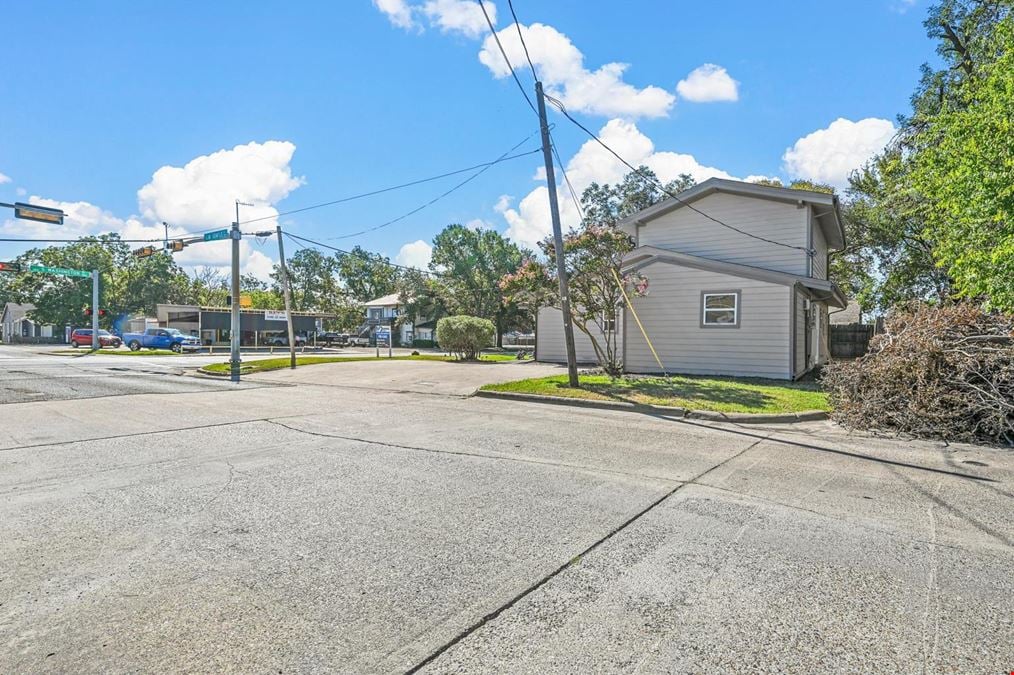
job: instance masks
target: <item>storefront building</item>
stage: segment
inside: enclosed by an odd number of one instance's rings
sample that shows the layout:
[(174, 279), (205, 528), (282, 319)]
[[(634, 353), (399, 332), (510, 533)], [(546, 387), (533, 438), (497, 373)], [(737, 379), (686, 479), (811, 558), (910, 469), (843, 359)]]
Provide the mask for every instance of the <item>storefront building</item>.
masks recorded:
[[(203, 345), (228, 345), (230, 340), (231, 310), (227, 307), (209, 307), (190, 305), (158, 304), (156, 310), (159, 327), (174, 328), (186, 334), (199, 337)], [(287, 324), (285, 311), (256, 309), (240, 309), (241, 341), (242, 346), (260, 346), (285, 343), (287, 339)], [(323, 321), (334, 317), (330, 314), (310, 312), (292, 312), (294, 334), (306, 338), (310, 343), (314, 334), (320, 331)]]

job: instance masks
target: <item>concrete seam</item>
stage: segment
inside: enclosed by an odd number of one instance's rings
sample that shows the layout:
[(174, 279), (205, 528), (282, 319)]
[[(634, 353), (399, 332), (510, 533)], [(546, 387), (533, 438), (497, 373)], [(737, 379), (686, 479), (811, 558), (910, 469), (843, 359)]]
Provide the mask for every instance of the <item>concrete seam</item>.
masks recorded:
[(507, 610), (566, 570), (576, 561), (593, 551), (629, 526), (683, 488), (694, 483), (713, 471), (738, 458), (762, 442), (761, 438), (733, 455), (695, 476), (688, 481), (676, 486), (614, 528), (601, 538), (545, 576), (526, 588), (493, 611), (485, 615), (440, 647), (432, 652), (424, 659), (406, 671), (406, 675), (412, 675), (431, 663), (448, 650), (481, 628)]

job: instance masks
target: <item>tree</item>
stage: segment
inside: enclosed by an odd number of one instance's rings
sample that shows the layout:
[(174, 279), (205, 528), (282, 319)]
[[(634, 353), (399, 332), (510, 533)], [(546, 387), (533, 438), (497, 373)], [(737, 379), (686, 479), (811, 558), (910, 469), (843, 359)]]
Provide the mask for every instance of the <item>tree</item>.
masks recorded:
[(927, 211), (925, 230), (936, 243), (933, 256), (937, 264), (948, 271), (960, 295), (984, 298), (991, 306), (1014, 313), (1014, 118), (1014, 18), (1009, 17), (997, 25), (990, 41), (976, 39), (979, 49), (998, 56), (976, 60), (971, 55), (971, 48), (958, 52), (959, 64), (972, 75), (959, 85), (953, 96), (957, 105), (945, 107), (917, 133), (916, 142), (922, 149), (912, 160), (912, 183), (934, 207)]
[[(945, 0), (931, 7), (924, 25), (928, 36), (936, 41), (944, 68), (922, 67), (922, 79), (913, 95), (910, 115), (899, 118), (900, 129), (886, 149), (850, 178), (846, 217), (852, 260), (865, 262), (869, 272), (863, 292), (869, 305), (885, 309), (904, 300), (919, 299), (939, 303), (949, 301), (956, 293), (988, 296), (1000, 289), (994, 284), (978, 284), (991, 259), (985, 252), (995, 249), (984, 233), (1003, 234), (1000, 230), (972, 226), (973, 221), (981, 223), (981, 216), (963, 207), (981, 191), (977, 171), (1000, 171), (992, 185), (1011, 185), (1011, 167), (1002, 170), (1002, 147), (982, 154), (973, 145), (1010, 136), (1009, 116), (1004, 128), (1003, 111), (1014, 106), (1008, 85), (1003, 85), (1003, 66), (991, 66), (1010, 51), (1009, 38), (1001, 27), (1010, 23), (1011, 2), (993, 0)], [(987, 96), (986, 106), (980, 111), (978, 96)], [(973, 140), (970, 136), (972, 126), (980, 130)], [(1002, 247), (996, 250), (1001, 262), (1005, 259)], [(980, 83), (992, 77), (990, 86)], [(968, 180), (955, 180), (960, 173)]]
[(345, 291), (353, 300), (363, 303), (395, 292), (400, 274), (399, 269), (391, 264), (389, 258), (365, 250), (356, 245), (350, 252), (336, 255), (337, 271)]
[(463, 315), (459, 315), (439, 319), (436, 328), (437, 340), (442, 348), (456, 355), (459, 360), (475, 360), (479, 358), (482, 349), (489, 346), (493, 343), (495, 328), (493, 322), (485, 318)]
[[(157, 303), (180, 303), (192, 301), (194, 285), (169, 254), (160, 253), (144, 258), (134, 257), (128, 247), (115, 233), (95, 237), (84, 237), (70, 245), (28, 250), (17, 259), (25, 266), (32, 264), (88, 270), (98, 269), (100, 274), (100, 308), (108, 311), (99, 324), (105, 328), (116, 327), (132, 314), (154, 315)], [(80, 325), (91, 322), (84, 310), (92, 305), (91, 284), (88, 279), (31, 273), (20, 275), (10, 282), (9, 294), (18, 301), (33, 303), (37, 308), (31, 313), (32, 319), (44, 324), (63, 325)]]
[[(613, 227), (590, 225), (564, 235), (564, 259), (569, 282), (571, 316), (575, 327), (589, 338), (600, 366), (611, 376), (622, 374), (622, 364), (616, 330), (619, 312), (625, 305), (625, 297), (641, 297), (647, 294), (647, 280), (639, 274), (621, 274), (623, 256), (634, 248), (634, 241), (629, 235)], [(525, 261), (515, 273), (507, 275), (501, 280), (501, 286), (509, 298), (535, 311), (542, 306), (561, 308), (556, 273), (556, 250), (552, 238), (547, 238), (540, 245), (550, 264), (530, 259)]]
[(675, 179), (664, 185), (665, 191), (658, 187), (659, 180), (652, 170), (642, 164), (637, 171), (626, 174), (620, 183), (615, 185), (591, 183), (583, 192), (581, 200), (585, 222), (601, 226), (611, 226), (624, 217), (642, 210), (668, 198), (670, 194), (676, 194), (694, 186), (695, 180), (689, 174), (682, 174)]
[(483, 229), (475, 230), (453, 223), (439, 233), (434, 239), (430, 269), (439, 273), (439, 281), (428, 283), (428, 289), (450, 313), (476, 316), (493, 320), (496, 330), (497, 344), (502, 346), (502, 333), (520, 322), (518, 306), (506, 298), (498, 283), (503, 276), (516, 270), (525, 258), (531, 256), (531, 252), (522, 249), (496, 231)]
[[(299, 311), (326, 311), (326, 307), (332, 305), (342, 292), (338, 279), (339, 263), (336, 259), (325, 255), (314, 249), (305, 248), (298, 251), (287, 260), (287, 269), (291, 292), (292, 309)], [(282, 293), (280, 267), (276, 266), (272, 276), (274, 280), (273, 290), (281, 297)]]

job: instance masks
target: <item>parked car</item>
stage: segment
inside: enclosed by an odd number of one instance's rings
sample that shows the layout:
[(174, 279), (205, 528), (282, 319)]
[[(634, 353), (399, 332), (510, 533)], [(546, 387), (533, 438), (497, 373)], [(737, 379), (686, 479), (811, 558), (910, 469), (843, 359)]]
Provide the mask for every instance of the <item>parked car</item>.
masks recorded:
[(366, 347), (370, 346), (370, 337), (367, 335), (350, 335), (348, 339), (348, 346), (357, 347)]
[(176, 329), (168, 328), (148, 328), (142, 333), (124, 333), (123, 342), (133, 351), (137, 351), (143, 348), (152, 349), (167, 349), (179, 353), (186, 351), (197, 351), (202, 347), (198, 338), (185, 334)]
[[(287, 331), (281, 331), (273, 333), (269, 333), (265, 335), (265, 344), (272, 346), (288, 346), (288, 338)], [(300, 347), (304, 346), (306, 343), (306, 337), (296, 334), (294, 337), (295, 346)]]
[(331, 332), (324, 332), (317, 335), (316, 340), (319, 343), (323, 343), (328, 346), (334, 345), (343, 346), (347, 345), (349, 342), (349, 335), (345, 333)]
[[(92, 344), (92, 329), (74, 329), (71, 334), (70, 341), (72, 347), (77, 348), (83, 346), (90, 347)], [(123, 344), (121, 338), (112, 334), (105, 330), (98, 330), (99, 347), (109, 347), (118, 348)]]

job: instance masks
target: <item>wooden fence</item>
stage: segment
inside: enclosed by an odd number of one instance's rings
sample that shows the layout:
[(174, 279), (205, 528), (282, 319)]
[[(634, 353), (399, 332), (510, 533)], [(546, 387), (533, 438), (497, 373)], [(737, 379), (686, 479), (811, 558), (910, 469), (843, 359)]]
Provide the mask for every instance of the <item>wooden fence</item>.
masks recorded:
[(854, 323), (852, 324), (831, 324), (830, 329), (830, 349), (832, 358), (854, 358), (862, 356), (868, 351), (870, 340), (874, 334), (875, 325)]

